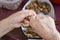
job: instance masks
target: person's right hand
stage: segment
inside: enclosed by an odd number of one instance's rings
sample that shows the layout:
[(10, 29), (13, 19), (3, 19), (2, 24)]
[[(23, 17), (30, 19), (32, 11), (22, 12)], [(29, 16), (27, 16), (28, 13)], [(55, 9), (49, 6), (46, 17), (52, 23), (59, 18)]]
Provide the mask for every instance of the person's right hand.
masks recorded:
[(4, 36), (6, 34), (10, 31), (16, 28), (21, 27), (21, 22), (28, 16), (36, 15), (35, 14), (35, 12), (31, 10), (24, 10), (17, 12), (4, 19), (0, 21), (0, 37)]
[(21, 26), (21, 22), (28, 16), (35, 15), (35, 12), (31, 10), (21, 10), (23, 11), (19, 11), (13, 14), (6, 18), (5, 19), (3, 23), (6, 22), (5, 24), (8, 24), (15, 28), (17, 28)]
[(49, 39), (56, 40), (57, 40), (56, 37), (58, 37), (59, 34), (57, 30), (56, 29), (55, 24), (53, 18), (49, 17), (51, 16), (47, 16), (43, 15), (45, 16), (32, 16), (30, 19), (30, 24), (35, 33), (36, 33), (46, 40), (51, 40)]

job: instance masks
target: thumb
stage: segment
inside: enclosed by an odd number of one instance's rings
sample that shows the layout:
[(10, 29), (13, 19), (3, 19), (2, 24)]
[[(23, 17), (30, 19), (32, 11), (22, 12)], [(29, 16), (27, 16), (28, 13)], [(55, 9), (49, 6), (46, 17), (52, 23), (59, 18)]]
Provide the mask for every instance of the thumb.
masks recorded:
[(25, 18), (29, 16), (37, 15), (36, 14), (34, 11), (30, 10), (23, 10), (22, 12), (21, 10), (20, 20), (23, 21), (24, 19)]

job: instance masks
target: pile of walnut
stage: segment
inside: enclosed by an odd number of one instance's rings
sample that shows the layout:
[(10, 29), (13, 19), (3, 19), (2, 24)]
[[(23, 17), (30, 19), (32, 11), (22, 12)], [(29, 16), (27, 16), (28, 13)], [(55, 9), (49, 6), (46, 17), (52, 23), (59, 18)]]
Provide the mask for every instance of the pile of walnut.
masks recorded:
[(38, 13), (43, 12), (44, 14), (48, 14), (49, 13), (51, 9), (50, 5), (46, 2), (42, 2), (39, 0), (38, 0), (31, 2), (26, 8), (26, 9), (33, 10), (38, 14)]
[(20, 5), (22, 1), (23, 0), (0, 0), (0, 7), (7, 8), (5, 9), (13, 10), (17, 9)]
[(31, 27), (28, 27), (27, 30), (24, 30), (25, 34), (28, 38), (41, 38), (38, 36), (39, 35), (35, 33)]

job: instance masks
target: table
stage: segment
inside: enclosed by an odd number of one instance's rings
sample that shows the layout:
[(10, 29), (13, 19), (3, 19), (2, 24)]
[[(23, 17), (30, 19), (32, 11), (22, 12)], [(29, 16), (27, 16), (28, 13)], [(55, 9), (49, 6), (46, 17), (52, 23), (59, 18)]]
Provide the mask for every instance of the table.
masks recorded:
[[(6, 40), (27, 40), (27, 39), (26, 35), (25, 37), (21, 30), (21, 28), (16, 28), (18, 29), (15, 29), (8, 33), (3, 37), (1, 38), (4, 38)], [(27, 1), (28, 0), (23, 1), (23, 2), (18, 9), (13, 11), (9, 10), (8, 10), (1, 8), (0, 9), (1, 13), (0, 11), (0, 20), (4, 19), (5, 18), (14, 13), (21, 10), (24, 5)], [(60, 15), (59, 16), (60, 13), (59, 8), (60, 10), (60, 5), (56, 5), (58, 6), (54, 5), (56, 17), (56, 20), (57, 28), (59, 31), (60, 33), (60, 17), (59, 19)], [(3, 10), (3, 11), (2, 12), (2, 10)]]

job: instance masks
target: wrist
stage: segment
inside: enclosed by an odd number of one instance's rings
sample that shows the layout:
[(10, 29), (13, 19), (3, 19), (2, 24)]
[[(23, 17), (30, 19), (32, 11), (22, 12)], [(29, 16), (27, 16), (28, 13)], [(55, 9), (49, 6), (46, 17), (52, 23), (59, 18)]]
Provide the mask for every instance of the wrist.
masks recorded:
[(13, 30), (15, 28), (13, 27), (12, 26), (12, 22), (7, 18), (4, 19), (0, 21), (0, 25), (6, 27), (4, 28), (9, 28), (10, 26)]
[(15, 28), (12, 26), (11, 27), (11, 23), (6, 19), (3, 19), (5, 20), (0, 21), (0, 37), (4, 36), (6, 34)]
[(51, 37), (44, 39), (47, 40), (60, 40), (60, 35), (58, 31), (54, 31), (56, 32), (52, 34)]

